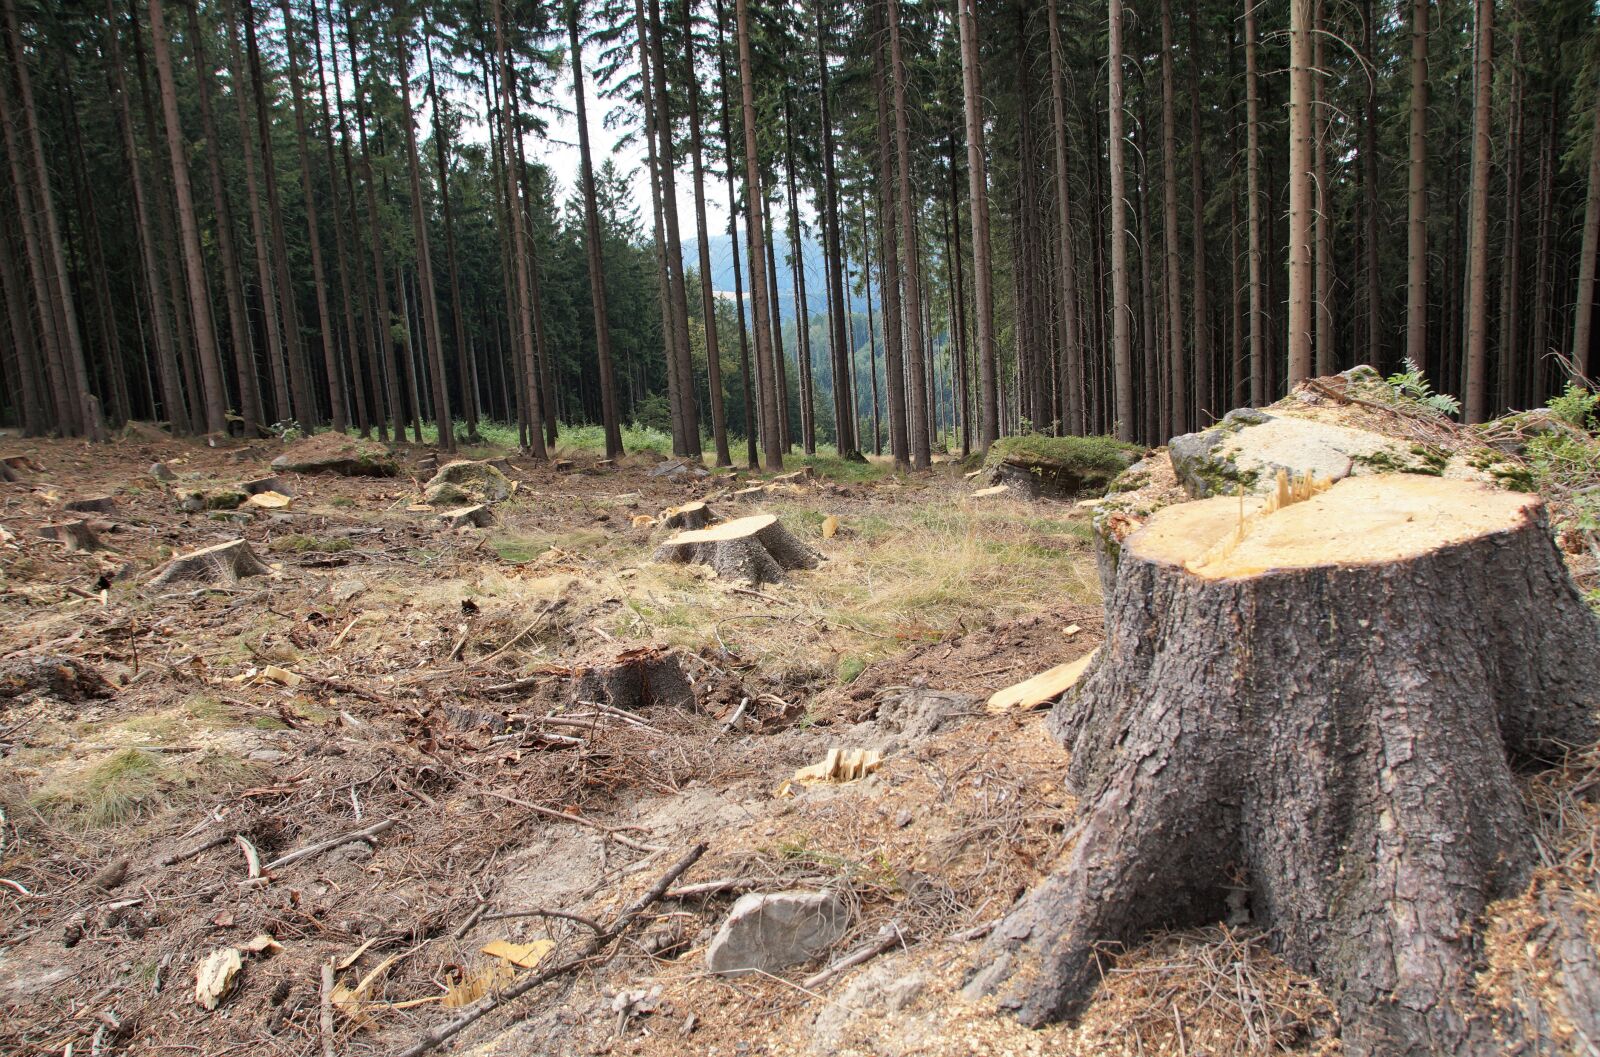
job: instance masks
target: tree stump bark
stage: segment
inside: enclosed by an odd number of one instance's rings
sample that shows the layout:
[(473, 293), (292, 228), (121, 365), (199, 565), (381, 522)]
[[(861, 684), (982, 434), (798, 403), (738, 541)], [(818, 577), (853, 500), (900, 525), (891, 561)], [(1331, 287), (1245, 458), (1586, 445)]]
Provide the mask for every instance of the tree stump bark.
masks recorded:
[(635, 710), (654, 705), (665, 705), (693, 711), (696, 707), (696, 697), (676, 651), (666, 647), (650, 645), (603, 656), (573, 668), (568, 697), (571, 704), (598, 703), (625, 710)]
[(117, 513), (118, 507), (115, 498), (109, 495), (100, 495), (67, 501), (63, 506), (64, 510), (77, 513), (97, 513), (110, 515)]
[(659, 520), (660, 527), (674, 531), (697, 530), (706, 528), (717, 520), (717, 515), (703, 502), (692, 502), (663, 510)]
[(87, 520), (78, 519), (43, 525), (38, 530), (40, 536), (62, 544), (67, 553), (87, 552), (101, 549), (103, 545), (93, 527)]
[(148, 585), (153, 587), (186, 582), (194, 582), (217, 585), (231, 585), (246, 577), (269, 574), (270, 570), (243, 539), (237, 539), (175, 557), (159, 570)]
[(1231, 890), (1247, 892), (1249, 911), (1296, 968), (1319, 976), (1340, 1008), (1346, 1053), (1357, 1054), (1501, 1053), (1471, 988), (1487, 904), (1522, 889), (1535, 862), (1529, 816), (1512, 771), (1596, 739), (1600, 684), (1600, 627), (1575, 590), (1548, 532), (1538, 497), (1415, 474), (1349, 478), (1302, 502), (1217, 498), (1166, 508), (1126, 540), (1106, 606), (1108, 637), (1096, 664), (1051, 714), (1052, 731), (1071, 751), (1067, 782), (1078, 796), (1079, 838), (1051, 875), (1018, 903), (988, 942), (993, 961), (968, 984), (971, 993), (994, 992), (1029, 1025), (1077, 1016), (1098, 984), (1096, 944), (1138, 942), (1148, 931), (1223, 919)]
[(783, 580), (787, 570), (814, 568), (821, 559), (818, 555), (786, 530), (774, 515), (756, 515), (726, 522), (707, 529), (682, 532), (663, 542), (653, 556), (657, 562), (706, 564), (712, 567), (719, 577), (753, 583), (777, 582)]

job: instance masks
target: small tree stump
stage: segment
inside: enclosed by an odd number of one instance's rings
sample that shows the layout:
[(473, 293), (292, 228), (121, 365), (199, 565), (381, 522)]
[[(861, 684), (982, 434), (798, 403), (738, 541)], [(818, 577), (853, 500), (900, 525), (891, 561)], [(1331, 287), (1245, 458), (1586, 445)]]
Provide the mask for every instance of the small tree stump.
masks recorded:
[(281, 477), (274, 475), (243, 482), (239, 486), (239, 490), (250, 496), (271, 492), (291, 498), (295, 496), (294, 490)]
[(1108, 637), (1094, 666), (1053, 710), (1051, 730), (1071, 750), (1066, 779), (1078, 798), (1079, 839), (1050, 876), (1017, 904), (988, 942), (993, 961), (968, 984), (971, 992), (994, 991), (1030, 1025), (1082, 1012), (1099, 980), (1095, 948), (1103, 942), (1136, 943), (1150, 930), (1224, 919), (1231, 889), (1247, 888), (1249, 910), (1295, 968), (1318, 975), (1340, 1008), (1345, 1051), (1351, 1055), (1496, 1054), (1504, 1051), (1472, 993), (1484, 911), (1491, 901), (1520, 891), (1537, 862), (1530, 820), (1513, 771), (1595, 740), (1600, 687), (1600, 627), (1579, 596), (1547, 531), (1541, 500), (1473, 483), (1416, 475), (1352, 477), (1300, 502), (1222, 497), (1168, 507), (1126, 539), (1106, 606)]
[(113, 696), (114, 690), (96, 668), (80, 660), (64, 655), (48, 655), (40, 657), (26, 657), (0, 663), (0, 700), (13, 699), (29, 693), (44, 693), (70, 704), (86, 698), (103, 698)]
[(660, 516), (658, 525), (665, 529), (675, 531), (704, 529), (719, 518), (704, 502), (692, 502), (664, 510)]
[(662, 543), (652, 559), (659, 562), (704, 564), (712, 567), (720, 577), (754, 583), (783, 581), (787, 570), (815, 568), (821, 558), (786, 530), (774, 515), (763, 514), (737, 519), (705, 529), (681, 532)]
[(100, 495), (71, 500), (63, 504), (63, 510), (79, 513), (91, 513), (114, 514), (118, 508), (115, 498), (109, 495)]
[(665, 705), (692, 710), (697, 706), (694, 690), (683, 670), (677, 651), (663, 646), (651, 645), (632, 649), (573, 668), (568, 698), (571, 703), (598, 702), (615, 708), (633, 710), (653, 705)]
[(80, 519), (44, 525), (38, 530), (40, 536), (61, 543), (68, 553), (87, 552), (101, 549), (103, 545), (93, 527), (88, 521)]
[(483, 528), (494, 524), (495, 518), (489, 507), (483, 504), (479, 504), (440, 512), (439, 517), (449, 529), (459, 529), (467, 527)]
[(150, 582), (149, 586), (164, 586), (175, 583), (194, 582), (217, 585), (231, 585), (246, 577), (269, 574), (270, 570), (243, 539), (237, 539), (175, 557), (159, 570)]

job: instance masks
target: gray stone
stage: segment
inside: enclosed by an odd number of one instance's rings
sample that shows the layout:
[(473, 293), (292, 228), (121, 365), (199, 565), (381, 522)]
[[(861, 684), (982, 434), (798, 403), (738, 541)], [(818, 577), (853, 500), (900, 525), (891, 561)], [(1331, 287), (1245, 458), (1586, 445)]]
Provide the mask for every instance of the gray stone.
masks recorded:
[(504, 474), (486, 461), (458, 460), (444, 464), (424, 488), (424, 501), (436, 506), (458, 507), (504, 500), (511, 492), (511, 484)]
[(669, 461), (656, 466), (647, 472), (647, 476), (652, 478), (669, 477), (676, 477), (688, 471), (687, 466), (681, 462)]
[(148, 471), (149, 475), (159, 480), (169, 482), (176, 479), (176, 475), (165, 462), (157, 462), (152, 464)]
[(1292, 475), (1314, 474), (1320, 481), (1336, 481), (1360, 472), (1403, 472), (1440, 474), (1444, 462), (1424, 450), (1413, 450), (1392, 437), (1314, 419), (1270, 414), (1254, 408), (1236, 409), (1211, 429), (1172, 438), (1168, 450), (1173, 470), (1187, 494), (1195, 499), (1237, 493), (1264, 494), (1273, 490), (1280, 469)]
[(773, 893), (754, 893), (743, 896), (735, 904), (706, 951), (707, 968), (712, 972), (736, 977), (756, 972), (775, 972), (812, 960), (841, 939), (848, 928), (849, 909), (837, 892), (793, 890)]
[(332, 432), (315, 435), (291, 444), (270, 464), (275, 471), (308, 474), (331, 474), (343, 476), (368, 476), (389, 477), (398, 476), (399, 468), (389, 450), (380, 444), (348, 437)]

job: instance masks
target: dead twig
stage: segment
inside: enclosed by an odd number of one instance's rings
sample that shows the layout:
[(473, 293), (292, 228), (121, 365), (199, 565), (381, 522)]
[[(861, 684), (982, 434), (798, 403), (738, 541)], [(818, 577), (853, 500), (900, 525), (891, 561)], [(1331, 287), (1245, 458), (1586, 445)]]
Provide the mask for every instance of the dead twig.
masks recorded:
[(605, 834), (625, 846), (644, 852), (660, 852), (664, 850), (661, 846), (649, 845), (628, 838), (621, 833), (619, 828), (610, 827), (584, 816), (571, 814), (523, 800), (497, 791), (484, 789), (481, 793), (519, 806), (546, 817), (574, 823), (594, 829)]
[(325, 840), (286, 854), (268, 863), (263, 867), (263, 871), (273, 871), (322, 853), (344, 844), (372, 838), (395, 826), (395, 819), (385, 819), (363, 829)]
[(322, 1054), (326, 1057), (335, 1057), (335, 1029), (332, 998), (335, 982), (334, 968), (331, 962), (322, 962), (320, 973), (320, 1023)]
[(881, 927), (875, 939), (847, 955), (804, 980), (801, 986), (807, 989), (814, 989), (822, 986), (851, 969), (904, 942), (898, 922), (891, 922)]
[(657, 880), (650, 889), (626, 908), (602, 931), (591, 937), (572, 958), (544, 970), (533, 973), (503, 990), (483, 997), (456, 1017), (430, 1030), (410, 1046), (398, 1052), (394, 1057), (420, 1057), (452, 1038), (484, 1016), (518, 998), (542, 984), (580, 970), (587, 965), (611, 942), (627, 930), (643, 911), (661, 899), (672, 884), (705, 853), (706, 844), (695, 845)]

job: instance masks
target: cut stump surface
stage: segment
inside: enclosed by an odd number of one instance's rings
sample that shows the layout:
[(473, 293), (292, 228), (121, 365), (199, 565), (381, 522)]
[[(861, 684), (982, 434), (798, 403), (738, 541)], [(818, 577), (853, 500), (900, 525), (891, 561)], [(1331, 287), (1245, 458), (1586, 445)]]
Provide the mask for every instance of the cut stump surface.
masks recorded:
[(164, 586), (175, 583), (194, 582), (215, 585), (231, 585), (246, 577), (269, 574), (270, 570), (243, 539), (237, 539), (175, 557), (159, 570), (150, 582), (150, 586)]
[(1600, 625), (1580, 598), (1549, 535), (1540, 499), (1471, 482), (1414, 475), (1355, 476), (1278, 510), (1273, 500), (1218, 498), (1168, 507), (1126, 539), (1106, 605), (1107, 639), (1090, 669), (1051, 713), (1051, 731), (1071, 750), (1066, 782), (1078, 798), (1079, 839), (1047, 879), (1020, 901), (990, 939), (991, 962), (970, 983), (972, 993), (994, 991), (1030, 1025), (1077, 1016), (1098, 984), (1097, 945), (1139, 942), (1150, 930), (1222, 920), (1230, 890), (1245, 886), (1253, 922), (1269, 930), (1289, 963), (1320, 978), (1340, 1008), (1345, 1051), (1353, 1055), (1492, 1054), (1503, 1050), (1472, 991), (1484, 912), (1492, 901), (1521, 891), (1537, 861), (1528, 809), (1512, 771), (1596, 740), (1600, 684)]
[(662, 543), (655, 553), (654, 560), (659, 562), (704, 564), (713, 568), (720, 578), (754, 583), (783, 581), (788, 570), (815, 568), (821, 557), (787, 531), (774, 515), (763, 514), (733, 520), (704, 529), (681, 532)]

